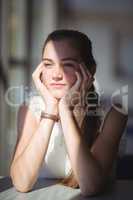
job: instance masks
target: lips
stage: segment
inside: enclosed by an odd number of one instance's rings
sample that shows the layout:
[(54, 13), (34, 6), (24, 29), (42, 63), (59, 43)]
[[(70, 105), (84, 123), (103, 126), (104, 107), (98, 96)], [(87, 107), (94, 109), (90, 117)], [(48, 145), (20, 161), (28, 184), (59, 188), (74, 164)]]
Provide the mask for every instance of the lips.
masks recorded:
[(65, 86), (67, 84), (55, 83), (51, 83), (53, 84), (49, 84), (53, 87), (60, 88)]

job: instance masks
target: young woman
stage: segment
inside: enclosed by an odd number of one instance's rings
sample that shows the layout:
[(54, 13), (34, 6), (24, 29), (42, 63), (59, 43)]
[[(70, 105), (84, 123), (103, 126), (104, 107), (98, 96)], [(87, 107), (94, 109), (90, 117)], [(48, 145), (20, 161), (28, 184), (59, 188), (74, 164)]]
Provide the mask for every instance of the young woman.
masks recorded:
[(96, 63), (92, 54), (92, 47), (91, 42), (85, 34), (74, 30), (56, 30), (49, 35), (44, 44), (41, 62), (32, 75), (36, 88), (39, 94), (31, 99), (29, 105), (22, 105), (19, 110), (18, 115), (18, 140), (10, 169), (10, 173), (13, 183), (17, 190), (24, 192), (31, 190), (36, 181), (39, 176), (50, 178), (58, 178), (62, 184), (75, 188), (80, 188), (81, 192), (84, 196), (96, 194), (102, 190), (111, 173), (113, 164), (118, 152), (119, 143), (127, 121), (127, 115), (122, 113), (116, 107), (111, 107), (109, 111), (106, 115), (102, 124), (98, 111), (100, 106), (99, 104), (98, 95), (95, 90), (94, 83), (94, 77), (96, 70)]

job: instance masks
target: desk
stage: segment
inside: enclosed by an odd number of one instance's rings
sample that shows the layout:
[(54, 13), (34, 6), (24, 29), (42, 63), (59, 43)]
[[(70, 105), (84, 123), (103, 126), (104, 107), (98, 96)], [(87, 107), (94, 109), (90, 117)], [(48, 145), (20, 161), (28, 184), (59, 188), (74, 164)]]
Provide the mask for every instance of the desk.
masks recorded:
[(81, 195), (80, 189), (74, 189), (64, 186), (57, 184), (55, 184), (55, 180), (53, 179), (39, 179), (35, 185), (32, 191), (31, 191), (27, 193), (21, 193), (17, 191), (16, 190), (12, 185), (11, 181), (8, 177), (4, 177), (6, 178), (0, 179), (0, 200), (85, 200), (92, 200), (133, 200), (133, 180), (122, 180), (116, 181), (112, 187), (107, 191), (103, 194), (100, 195), (96, 197), (86, 197), (86, 198)]

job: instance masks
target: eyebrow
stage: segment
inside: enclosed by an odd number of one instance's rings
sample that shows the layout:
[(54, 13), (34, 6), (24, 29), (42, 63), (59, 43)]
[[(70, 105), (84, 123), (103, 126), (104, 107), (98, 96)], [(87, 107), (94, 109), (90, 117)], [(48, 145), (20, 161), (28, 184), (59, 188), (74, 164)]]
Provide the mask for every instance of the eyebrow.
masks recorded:
[[(61, 61), (70, 61), (79, 62), (79, 60), (75, 58), (69, 57), (61, 59)], [(53, 62), (53, 60), (48, 58), (42, 58), (43, 61), (48, 61)]]

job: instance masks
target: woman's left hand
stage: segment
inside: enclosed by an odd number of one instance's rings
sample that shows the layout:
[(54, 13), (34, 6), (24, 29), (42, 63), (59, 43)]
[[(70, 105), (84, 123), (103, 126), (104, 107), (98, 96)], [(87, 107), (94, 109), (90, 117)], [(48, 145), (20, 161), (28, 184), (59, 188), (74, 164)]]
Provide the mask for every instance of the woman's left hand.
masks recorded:
[(67, 91), (67, 93), (63, 96), (59, 102), (59, 110), (60, 108), (60, 107), (65, 106), (67, 108), (74, 108), (76, 105), (76, 107), (80, 106), (81, 107), (85, 105), (82, 105), (82, 99), (84, 99), (84, 97), (89, 88), (91, 87), (94, 80), (93, 76), (90, 73), (86, 68), (87, 67), (83, 64), (79, 64), (80, 70), (80, 72), (76, 71), (75, 72), (75, 73), (77, 77), (77, 79), (73, 86), (71, 87), (69, 91)]

